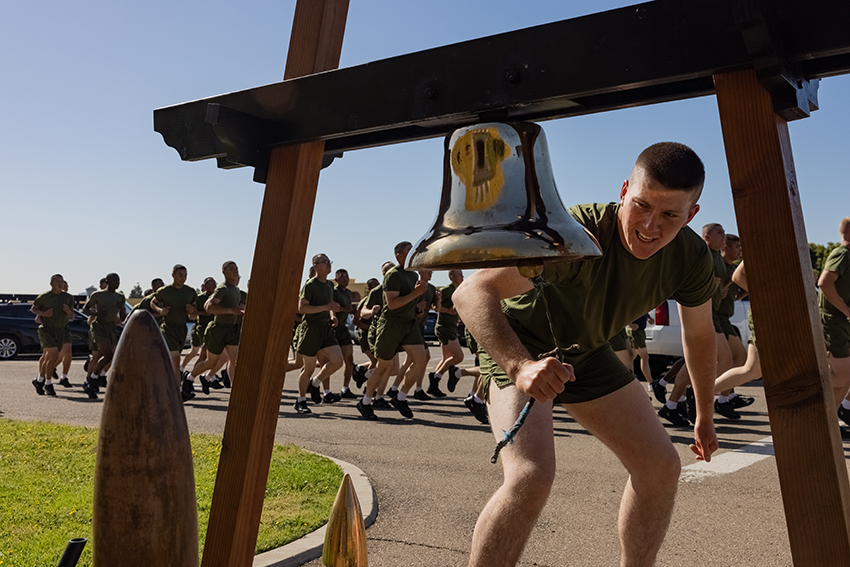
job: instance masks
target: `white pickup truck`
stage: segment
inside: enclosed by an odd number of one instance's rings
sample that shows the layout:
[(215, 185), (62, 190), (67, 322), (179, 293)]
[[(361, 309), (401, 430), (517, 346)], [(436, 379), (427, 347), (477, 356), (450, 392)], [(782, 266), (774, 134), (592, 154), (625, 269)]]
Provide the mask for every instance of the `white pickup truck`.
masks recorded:
[[(655, 324), (646, 326), (646, 340), (647, 350), (650, 356), (650, 367), (654, 376), (659, 376), (664, 372), (668, 365), (678, 358), (684, 356), (681, 332), (681, 324), (677, 302), (671, 298), (656, 308), (654, 312), (649, 312), (655, 320)], [(749, 337), (749, 330), (747, 322), (747, 311), (750, 307), (748, 299), (735, 302), (735, 314), (729, 319), (741, 332), (742, 340), (745, 346)]]

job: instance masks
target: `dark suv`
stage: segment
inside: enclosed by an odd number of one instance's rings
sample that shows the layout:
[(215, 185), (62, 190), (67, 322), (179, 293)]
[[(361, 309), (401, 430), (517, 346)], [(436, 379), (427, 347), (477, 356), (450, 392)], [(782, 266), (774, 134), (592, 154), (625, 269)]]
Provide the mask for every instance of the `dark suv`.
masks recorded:
[[(9, 360), (21, 353), (34, 352), (41, 352), (41, 347), (37, 332), (38, 324), (35, 320), (35, 316), (31, 311), (32, 303), (0, 303), (0, 360)], [(74, 352), (85, 353), (89, 352), (88, 341), (89, 326), (86, 317), (79, 311), (75, 311), (75, 316), (69, 325), (71, 334), (72, 348)]]

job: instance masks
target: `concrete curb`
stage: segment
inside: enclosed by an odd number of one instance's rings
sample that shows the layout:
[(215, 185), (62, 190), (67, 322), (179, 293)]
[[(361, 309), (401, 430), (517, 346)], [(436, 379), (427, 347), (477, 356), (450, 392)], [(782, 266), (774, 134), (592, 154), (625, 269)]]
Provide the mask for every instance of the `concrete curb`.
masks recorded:
[[(301, 538), (282, 547), (259, 554), (254, 557), (253, 567), (297, 567), (317, 558), (321, 557), (326, 533), (326, 525)], [(342, 468), (343, 472), (350, 475), (364, 516), (365, 528), (369, 527), (374, 523), (378, 513), (378, 505), (376, 495), (369, 479), (361, 469), (349, 463), (325, 456), (333, 461)]]

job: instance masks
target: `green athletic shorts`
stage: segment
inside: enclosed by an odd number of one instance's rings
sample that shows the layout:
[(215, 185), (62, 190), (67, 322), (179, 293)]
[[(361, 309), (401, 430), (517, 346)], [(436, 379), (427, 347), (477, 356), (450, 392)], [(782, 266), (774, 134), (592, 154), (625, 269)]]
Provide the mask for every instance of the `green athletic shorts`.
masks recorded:
[(357, 332), (358, 334), (358, 342), (362, 353), (366, 353), (371, 352), (371, 350), (368, 338), (368, 334), (369, 330), (367, 328), (366, 330), (358, 328)]
[(467, 347), (472, 355), (477, 356), (479, 351), (478, 345), (474, 338), (470, 333), (467, 326), (465, 328), (464, 333), (466, 340)]
[(90, 331), (90, 339), (92, 350), (97, 350), (97, 343), (101, 341), (105, 341), (113, 347), (115, 347), (117, 343), (117, 332), (115, 324), (111, 323), (106, 323), (98, 321), (94, 321), (91, 326)]
[(457, 329), (457, 325), (435, 325), (435, 334), (442, 345), (447, 345), (450, 341), (458, 339)]
[(297, 327), (295, 337), (294, 348), (296, 352), (305, 356), (315, 357), (321, 349), (333, 346), (338, 345), (335, 335), (335, 329), (328, 324), (309, 324), (306, 320)]
[(749, 333), (748, 344), (753, 344), (751, 345), (756, 346), (756, 339), (751, 309), (749, 309), (747, 313), (747, 317)]
[(646, 348), (646, 334), (645, 329), (638, 329), (634, 330), (628, 329), (626, 334), (628, 335), (633, 347), (638, 349), (642, 348)]
[(821, 311), (821, 319), (824, 330), (824, 336), (828, 352), (835, 358), (846, 358), (850, 357), (850, 320), (846, 317), (842, 315), (835, 315)]
[(627, 332), (624, 328), (617, 334), (612, 337), (609, 342), (614, 352), (626, 351), (628, 348), (627, 344), (628, 338)]
[(339, 346), (348, 346), (353, 345), (353, 341), (351, 337), (349, 329), (345, 326), (344, 321), (340, 320), (338, 326), (334, 329), (336, 341)]
[(37, 330), (42, 349), (53, 348), (57, 348), (61, 349), (64, 344), (71, 343), (70, 331), (67, 326), (60, 330), (46, 327), (42, 324)]
[(730, 319), (726, 317), (719, 317), (719, 322), (723, 333), (727, 339), (731, 336), (737, 336), (739, 339), (741, 336), (739, 329), (735, 325), (731, 323)]
[(201, 348), (205, 346), (204, 343), (204, 337), (207, 325), (197, 324), (197, 323), (192, 327), (191, 338), (191, 343), (192, 347), (197, 347)]
[(238, 327), (236, 323), (228, 324), (218, 324), (214, 321), (207, 326), (204, 337), (204, 343), (208, 351), (215, 355), (220, 355), (224, 350), (226, 345), (235, 346), (239, 344), (239, 340)]
[(186, 336), (188, 331), (186, 325), (178, 326), (163, 324), (160, 327), (169, 352), (181, 352), (184, 348)]
[[(554, 402), (560, 404), (580, 403), (600, 398), (621, 388), (636, 379), (634, 373), (623, 365), (609, 343), (588, 352), (566, 357), (566, 362), (572, 365), (576, 377), (575, 381), (567, 383), (563, 392), (555, 397)], [(486, 352), (479, 351), (481, 377), (485, 398), (489, 395), (489, 389), (491, 382), (501, 389), (514, 384), (507, 375), (490, 357)], [(540, 354), (530, 349), (532, 356)]]
[(376, 327), (373, 353), (378, 359), (388, 361), (393, 359), (396, 353), (401, 351), (404, 345), (424, 345), (424, 340), (418, 328), (416, 321), (412, 319), (408, 321), (398, 321), (390, 319), (380, 318)]

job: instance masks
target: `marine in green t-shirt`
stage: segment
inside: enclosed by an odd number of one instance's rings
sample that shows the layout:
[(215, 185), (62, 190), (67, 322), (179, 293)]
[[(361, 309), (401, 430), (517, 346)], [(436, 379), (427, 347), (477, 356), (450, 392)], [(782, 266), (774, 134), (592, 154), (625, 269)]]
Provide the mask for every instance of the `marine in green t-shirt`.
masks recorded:
[[(488, 395), (490, 420), (497, 438), (514, 423), (531, 396), (538, 402), (525, 413), (525, 424), (511, 443), (502, 450), (505, 484), (498, 490), (499, 502), (523, 502), (522, 507), (486, 505), (477, 525), (470, 555), (483, 565), (485, 558), (498, 558), (506, 564), (517, 563), (524, 541), (500, 541), (501, 526), (510, 525), (515, 533), (529, 534), (547, 499), (556, 468), (552, 403), (563, 403), (568, 413), (607, 445), (628, 469), (630, 477), (619, 515), (619, 526), (626, 526), (621, 543), (623, 562), (652, 564), (660, 547), (674, 506), (675, 491), (662, 488), (679, 483), (680, 457), (635, 375), (619, 361), (607, 341), (628, 324), (670, 298), (680, 302), (687, 363), (692, 376), (698, 412), (693, 449), (698, 458), (709, 459), (718, 446), (713, 421), (715, 364), (714, 337), (710, 300), (716, 289), (710, 252), (702, 238), (687, 226), (699, 210), (698, 199), (704, 183), (704, 168), (697, 154), (682, 144), (663, 142), (644, 149), (620, 190), (619, 203), (571, 206), (568, 213), (596, 239), (602, 249), (601, 257), (543, 265), (540, 291), (514, 267), (477, 270), (452, 296), (459, 315), (479, 343), (482, 378), (490, 384)], [(638, 537), (633, 529), (651, 509), (661, 529), (641, 530)], [(660, 497), (644, 501), (630, 497), (637, 486)], [(508, 157), (500, 166), (508, 168)]]
[(187, 278), (187, 270), (185, 266), (177, 263), (172, 270), (173, 283), (160, 288), (155, 293), (150, 305), (162, 316), (160, 328), (171, 356), (176, 378), (179, 385), (182, 380), (180, 370), (180, 354), (183, 349), (188, 329), (187, 324), (190, 315), (195, 314), (197, 295), (196, 290), (190, 286), (185, 285)]
[(231, 381), (235, 380), (235, 372), (239, 341), (237, 317), (244, 313), (245, 306), (241, 301), (241, 293), (238, 287), (240, 276), (237, 264), (231, 260), (222, 265), (222, 272), (225, 281), (215, 288), (204, 306), (207, 315), (213, 316), (213, 321), (207, 325), (204, 337), (204, 341), (207, 352), (207, 358), (196, 363), (191, 372), (182, 382), (182, 395), (185, 402), (195, 397), (193, 382), (195, 377), (202, 376), (202, 387), (207, 388), (209, 384), (204, 373), (216, 367), (223, 352), (228, 352), (228, 372)]
[(118, 275), (112, 272), (106, 276), (106, 288), (92, 293), (83, 308), (83, 313), (88, 316), (95, 316), (90, 328), (90, 333), (92, 341), (100, 355), (97, 361), (92, 358), (84, 388), (90, 399), (96, 399), (98, 391), (97, 375), (111, 362), (117, 342), (117, 335), (116, 324), (124, 321), (126, 316), (125, 299), (124, 295), (116, 291), (121, 282)]
[(69, 330), (67, 326), (69, 318), (73, 317), (74, 298), (68, 293), (63, 291), (64, 279), (60, 274), (55, 274), (50, 279), (51, 290), (37, 296), (31, 308), (31, 312), (39, 318), (40, 324), (37, 331), (42, 348), (43, 354), (39, 362), (39, 374), (32, 382), (38, 395), (56, 395), (52, 380), (53, 373), (60, 360), (60, 349), (71, 342)]
[(439, 383), (444, 373), (448, 373), (447, 387), (450, 392), (454, 392), (458, 379), (458, 374), (455, 367), (463, 362), (464, 356), (458, 338), (458, 324), (460, 320), (453, 302), (453, 294), (463, 281), (463, 272), (459, 270), (449, 270), (448, 274), (451, 283), (440, 289), (441, 297), (435, 328), (435, 333), (441, 344), (442, 357), (435, 370), (429, 376), (429, 386), (427, 393), (439, 398), (446, 395), (439, 389)]
[(842, 400), (850, 385), (850, 217), (842, 219), (839, 229), (843, 242), (830, 252), (818, 281), (819, 288), (818, 303), (827, 349), (830, 355), (830, 364), (833, 374), (833, 384), (837, 394), (839, 388), (844, 388), (844, 395), (835, 395)]
[[(184, 379), (188, 376), (189, 372), (187, 368), (190, 362), (196, 357), (203, 361), (206, 357), (206, 352), (204, 342), (204, 336), (206, 331), (206, 327), (211, 323), (214, 317), (205, 311), (205, 306), (206, 302), (212, 295), (217, 285), (215, 279), (211, 277), (204, 278), (201, 288), (201, 293), (197, 295), (195, 302), (195, 317), (194, 324), (191, 331), (191, 349), (183, 358), (181, 362), (181, 375)], [(225, 386), (219, 386), (218, 382), (214, 380), (209, 383), (218, 389)]]
[(355, 308), (352, 298), (352, 292), (348, 287), (351, 280), (346, 269), (336, 269), (334, 276), (335, 285), (333, 299), (340, 306), (340, 310), (335, 313), (337, 321), (335, 329), (335, 336), (340, 348), (344, 362), (343, 379), (343, 385), (340, 392), (340, 398), (353, 399), (357, 397), (350, 389), (350, 384), (354, 369), (353, 348), (354, 343), (347, 325), (348, 318), (351, 314), (353, 321)]

